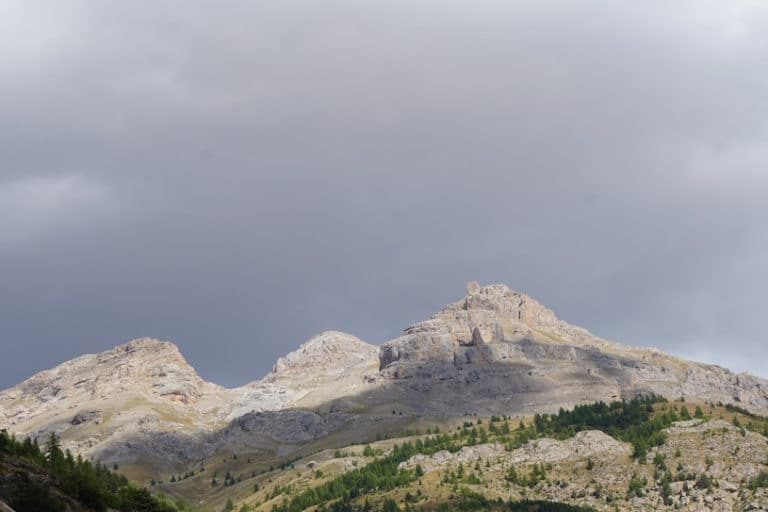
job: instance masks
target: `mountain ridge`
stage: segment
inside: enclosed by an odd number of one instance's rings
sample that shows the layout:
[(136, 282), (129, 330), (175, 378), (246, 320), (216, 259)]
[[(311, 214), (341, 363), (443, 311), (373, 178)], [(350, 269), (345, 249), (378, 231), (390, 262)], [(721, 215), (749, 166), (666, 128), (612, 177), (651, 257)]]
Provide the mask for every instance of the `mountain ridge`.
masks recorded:
[[(123, 462), (136, 453), (161, 454), (179, 461), (205, 453), (200, 443), (212, 443), (223, 450), (229, 443), (245, 443), (251, 434), (240, 432), (248, 424), (265, 433), (259, 444), (288, 452), (303, 442), (326, 436), (340, 429), (393, 421), (391, 410), (407, 417), (477, 414), (553, 412), (562, 407), (650, 394), (736, 404), (758, 413), (768, 412), (768, 381), (745, 373), (735, 374), (721, 367), (685, 361), (651, 348), (630, 347), (595, 336), (588, 331), (559, 319), (551, 310), (529, 296), (499, 284), (484, 286), (471, 282), (464, 297), (445, 306), (428, 319), (409, 326), (397, 337), (377, 347), (349, 334), (333, 331), (321, 332), (275, 362), (271, 371), (261, 378), (232, 389), (202, 380), (174, 343), (142, 337), (101, 353), (81, 356), (39, 373), (0, 393), (0, 426), (22, 435), (43, 436), (55, 431), (73, 452)], [(269, 421), (286, 423), (278, 429)]]

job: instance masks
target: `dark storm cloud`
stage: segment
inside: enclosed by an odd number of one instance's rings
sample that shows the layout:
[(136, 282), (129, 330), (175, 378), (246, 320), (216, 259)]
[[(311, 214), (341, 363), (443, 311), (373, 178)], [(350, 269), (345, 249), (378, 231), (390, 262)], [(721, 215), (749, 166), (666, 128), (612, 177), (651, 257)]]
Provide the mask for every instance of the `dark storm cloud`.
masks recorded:
[(611, 2), (347, 2), (203, 3), (157, 2), (150, 7), (123, 2), (5, 3), (0, 8), (0, 310), (5, 357), (0, 361), (0, 388), (67, 358), (143, 335), (173, 339), (205, 378), (232, 385), (257, 378), (281, 355), (321, 329), (340, 329), (379, 343), (461, 295), (464, 281), (503, 282), (534, 295), (566, 319), (606, 337), (768, 375), (764, 357), (768, 246), (768, 145), (768, 8), (752, 2), (698, 2), (618, 4)]

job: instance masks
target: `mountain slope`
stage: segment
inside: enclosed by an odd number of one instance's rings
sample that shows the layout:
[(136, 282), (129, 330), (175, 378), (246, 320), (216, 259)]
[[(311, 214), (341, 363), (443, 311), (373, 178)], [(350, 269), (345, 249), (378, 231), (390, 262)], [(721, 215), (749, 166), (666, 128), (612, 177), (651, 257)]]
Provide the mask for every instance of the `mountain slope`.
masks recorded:
[[(381, 374), (398, 384), (401, 394), (428, 393), (441, 411), (494, 413), (526, 410), (556, 411), (559, 407), (651, 393), (671, 397), (681, 396), (726, 403), (737, 402), (756, 411), (765, 412), (768, 408), (768, 381), (745, 374), (737, 375), (720, 367), (689, 362), (665, 354), (657, 350), (633, 348), (601, 339), (584, 330), (557, 319), (553, 312), (526, 295), (502, 285), (479, 286), (471, 282), (464, 298), (447, 306), (430, 319), (407, 328), (401, 337), (383, 344), (380, 353)], [(427, 405), (423, 412), (438, 412)]]
[(0, 394), (0, 426), (21, 435), (44, 436), (53, 431), (62, 437), (65, 448), (112, 463), (131, 462), (135, 468), (172, 468), (245, 446), (274, 457), (300, 453), (303, 446), (326, 439), (338, 445), (428, 417), (456, 417), (468, 414), (529, 414), (535, 412), (555, 412), (561, 407), (651, 394), (713, 402), (736, 403), (757, 413), (768, 413), (768, 381), (744, 374), (736, 374), (716, 366), (688, 362), (651, 349), (632, 348), (598, 338), (582, 328), (568, 324), (532, 298), (501, 285), (480, 286), (470, 282), (465, 297), (443, 308), (434, 317), (406, 328), (401, 336), (378, 347), (347, 334), (332, 331), (320, 334), (276, 362), (270, 374), (240, 388), (229, 389), (201, 380), (173, 343), (141, 338), (100, 354), (83, 356), (41, 373)]
[[(691, 511), (768, 510), (768, 421), (737, 408), (690, 402), (671, 402), (655, 397), (630, 401), (587, 405), (551, 416), (433, 419), (419, 430), (388, 439), (336, 450), (317, 450), (303, 458), (286, 460), (277, 470), (243, 458), (207, 461), (204, 470), (189, 479), (160, 487), (167, 492), (194, 493), (211, 510), (219, 510), (229, 498), (246, 510), (265, 512), (297, 512), (305, 510), (444, 510), (569, 510), (564, 504), (602, 511), (686, 510)], [(227, 474), (226, 481), (210, 484), (211, 476)]]

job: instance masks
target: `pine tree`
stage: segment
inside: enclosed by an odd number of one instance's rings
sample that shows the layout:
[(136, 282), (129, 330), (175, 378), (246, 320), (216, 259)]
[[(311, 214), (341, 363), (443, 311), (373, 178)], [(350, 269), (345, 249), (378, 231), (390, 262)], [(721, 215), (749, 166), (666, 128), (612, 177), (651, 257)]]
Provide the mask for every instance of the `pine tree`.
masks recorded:
[(45, 452), (48, 463), (55, 468), (60, 467), (64, 457), (61, 447), (60, 439), (56, 433), (52, 432), (49, 437), (45, 447)]

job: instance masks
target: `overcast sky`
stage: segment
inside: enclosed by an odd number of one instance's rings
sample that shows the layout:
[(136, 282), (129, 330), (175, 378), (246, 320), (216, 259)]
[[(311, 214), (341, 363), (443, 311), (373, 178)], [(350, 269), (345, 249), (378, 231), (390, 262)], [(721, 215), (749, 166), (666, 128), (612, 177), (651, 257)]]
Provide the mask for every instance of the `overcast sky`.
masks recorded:
[(343, 330), (378, 344), (464, 295), (465, 281), (502, 282), (534, 296), (566, 320), (627, 344), (656, 346), (679, 355), (768, 376), (766, 322), (768, 279), (768, 8), (763, 1), (558, 2), (490, 0), (387, 1), (167, 2), (4, 0), (0, 10), (0, 388), (64, 360), (145, 335), (173, 340), (205, 379), (233, 386), (261, 377), (278, 357), (322, 330)]

